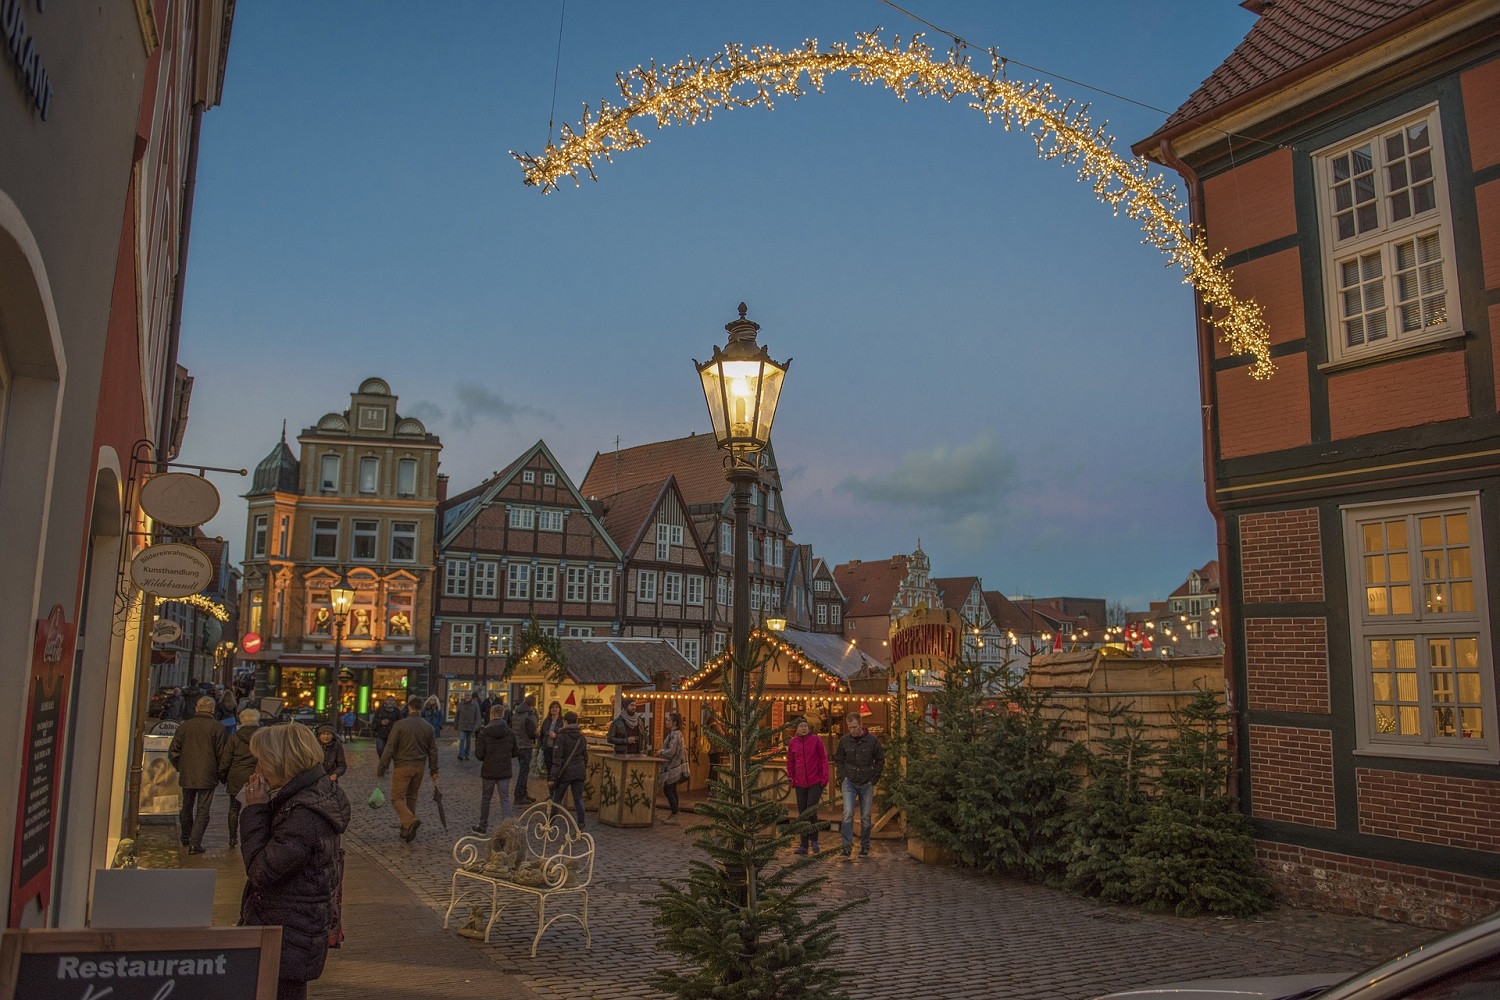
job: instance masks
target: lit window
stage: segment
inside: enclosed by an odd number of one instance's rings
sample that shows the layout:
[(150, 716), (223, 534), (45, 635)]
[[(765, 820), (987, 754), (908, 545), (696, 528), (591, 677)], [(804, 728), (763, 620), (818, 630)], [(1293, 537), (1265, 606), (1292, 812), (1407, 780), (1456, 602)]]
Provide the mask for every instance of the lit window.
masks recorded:
[(1496, 731), (1495, 696), (1477, 496), (1470, 495), (1399, 504), (1353, 506), (1344, 509), (1345, 544), (1348, 553), (1350, 614), (1358, 708), (1357, 731), (1360, 749), (1377, 749), (1390, 755), (1495, 761), (1500, 758)]

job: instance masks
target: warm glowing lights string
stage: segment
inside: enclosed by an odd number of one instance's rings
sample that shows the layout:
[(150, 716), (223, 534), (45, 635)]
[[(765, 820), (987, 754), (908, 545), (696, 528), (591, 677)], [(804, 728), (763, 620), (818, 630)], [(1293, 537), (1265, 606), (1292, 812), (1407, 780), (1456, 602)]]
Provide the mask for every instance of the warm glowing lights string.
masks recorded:
[(218, 621), (228, 623), (228, 613), (224, 606), (201, 594), (193, 594), (181, 597), (159, 599), (159, 603), (175, 602), (189, 605), (207, 613)]
[(825, 50), (812, 38), (800, 49), (785, 53), (768, 46), (727, 45), (725, 51), (705, 60), (687, 59), (667, 67), (652, 65), (616, 75), (623, 105), (601, 101), (597, 113), (586, 104), (578, 132), (565, 123), (539, 156), (511, 152), (523, 168), (526, 183), (553, 192), (563, 176), (579, 184), (581, 171), (596, 181), (595, 163), (649, 142), (631, 123), (638, 118), (653, 118), (658, 129), (677, 124), (691, 125), (711, 119), (715, 110), (774, 106), (773, 97), (799, 98), (810, 88), (820, 93), (828, 75), (845, 73), (864, 85), (882, 84), (905, 102), (913, 95), (948, 101), (963, 95), (971, 108), (1033, 138), (1039, 157), (1076, 166), (1080, 181), (1090, 184), (1100, 201), (1141, 224), (1145, 242), (1157, 247), (1203, 297), (1220, 337), (1233, 353), (1253, 354), (1252, 376), (1264, 380), (1274, 371), (1262, 308), (1255, 301), (1236, 297), (1221, 253), (1211, 254), (1204, 239), (1181, 220), (1182, 206), (1173, 186), (1153, 170), (1150, 161), (1114, 152), (1112, 137), (1088, 119), (1088, 107), (1058, 96), (1048, 84), (1012, 82), (1004, 73), (1005, 60), (991, 52), (992, 67), (988, 75), (972, 68), (969, 57), (954, 49), (942, 60), (933, 59), (935, 50), (915, 36), (903, 47), (898, 35), (887, 48), (876, 31), (857, 34), (857, 45), (837, 42)]

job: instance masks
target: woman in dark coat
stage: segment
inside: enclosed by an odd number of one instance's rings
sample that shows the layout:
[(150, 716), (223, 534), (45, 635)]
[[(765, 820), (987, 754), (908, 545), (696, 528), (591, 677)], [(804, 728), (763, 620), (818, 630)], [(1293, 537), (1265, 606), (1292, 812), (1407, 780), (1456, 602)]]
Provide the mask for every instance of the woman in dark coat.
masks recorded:
[(567, 790), (572, 789), (578, 826), (581, 830), (585, 823), (584, 786), (587, 773), (588, 752), (586, 739), (581, 731), (576, 713), (570, 710), (562, 716), (564, 724), (558, 733), (549, 776), (552, 782), (551, 802), (560, 804)]
[(347, 766), (343, 744), (331, 724), (321, 724), (316, 731), (316, 735), (323, 752), (323, 764), (325, 771), (333, 781), (338, 782), (347, 770)]
[(321, 976), (335, 922), (334, 903), (338, 889), (337, 867), (341, 836), (351, 817), (350, 802), (340, 787), (329, 779), (323, 767), (323, 751), (307, 728), (294, 724), (259, 728), (250, 744), (259, 766), (242, 790), (241, 840), (247, 880), (242, 898), (241, 925), (281, 925), (283, 929), (277, 1000), (303, 1000), (307, 995), (307, 982)]
[(258, 730), (260, 712), (254, 708), (242, 710), (238, 715), (238, 727), (235, 732), (226, 742), (220, 757), (220, 774), (230, 798), (228, 809), (229, 847), (234, 848), (238, 842), (239, 821), (242, 807), (238, 794), (256, 769), (257, 762), (250, 748), (250, 740)]

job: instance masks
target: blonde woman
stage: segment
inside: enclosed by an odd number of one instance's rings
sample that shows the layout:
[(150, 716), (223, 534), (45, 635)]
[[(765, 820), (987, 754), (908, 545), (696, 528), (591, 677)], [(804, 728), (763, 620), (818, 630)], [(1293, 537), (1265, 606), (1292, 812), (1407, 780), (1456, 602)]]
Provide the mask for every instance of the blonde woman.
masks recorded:
[(307, 982), (321, 976), (332, 931), (338, 928), (333, 908), (338, 888), (340, 837), (351, 817), (350, 803), (342, 789), (329, 780), (323, 765), (324, 751), (312, 734), (300, 724), (259, 727), (249, 742), (258, 766), (241, 791), (244, 806), (240, 818), (241, 849), (247, 876), (242, 902), (240, 925), (279, 925), (283, 927), (278, 990), (278, 1000), (301, 1000), (307, 996)]

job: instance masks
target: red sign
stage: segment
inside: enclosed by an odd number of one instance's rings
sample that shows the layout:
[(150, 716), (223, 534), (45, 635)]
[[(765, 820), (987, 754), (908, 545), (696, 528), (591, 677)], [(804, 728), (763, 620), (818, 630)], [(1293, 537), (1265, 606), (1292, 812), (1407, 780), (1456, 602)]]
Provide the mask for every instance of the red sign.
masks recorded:
[(242, 638), (240, 646), (241, 650), (246, 653), (253, 654), (258, 652), (262, 649), (263, 639), (259, 634), (255, 633), (246, 633)]
[(36, 897), (45, 911), (49, 902), (60, 766), (59, 759), (75, 639), (75, 626), (66, 622), (61, 604), (54, 606), (47, 618), (36, 623), (26, 721), (20, 799), (17, 810), (17, 827), (9, 926), (17, 927), (28, 903)]

